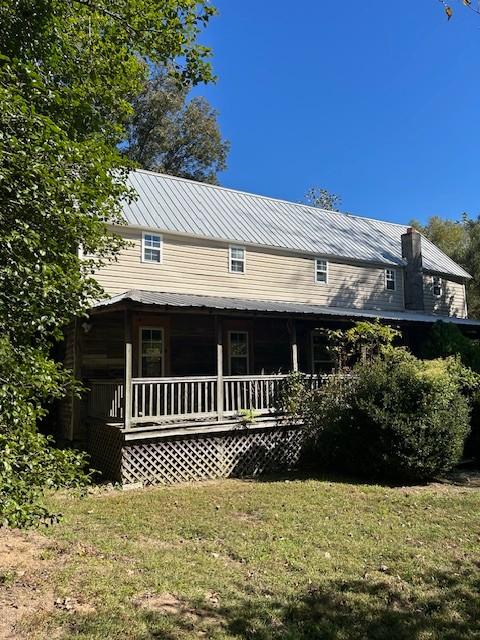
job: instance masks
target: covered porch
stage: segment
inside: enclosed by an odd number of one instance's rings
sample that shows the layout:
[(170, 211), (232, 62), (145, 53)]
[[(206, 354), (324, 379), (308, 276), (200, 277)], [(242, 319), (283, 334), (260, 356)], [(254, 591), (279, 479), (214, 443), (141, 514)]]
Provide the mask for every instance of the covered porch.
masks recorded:
[[(326, 337), (321, 329), (346, 327), (359, 318), (373, 319), (379, 317), (401, 328), (406, 343), (413, 347), (423, 333), (439, 316), (408, 312), (388, 312), (373, 310), (326, 308), (316, 305), (269, 302), (155, 292), (131, 291), (104, 302), (92, 309), (89, 320), (81, 325), (77, 331), (80, 376), (89, 390), (82, 414), (88, 420), (101, 420), (115, 425), (125, 431), (163, 428), (200, 422), (251, 421), (277, 415), (276, 398), (281, 385), (290, 372), (300, 371), (307, 374), (312, 387), (317, 387), (333, 367), (326, 348)], [(476, 330), (474, 321), (451, 319), (463, 325), (465, 330)]]
[(137, 304), (130, 304), (121, 309), (108, 309), (92, 314), (90, 320), (81, 328), (82, 352), (82, 378), (88, 390), (84, 411), (88, 419), (106, 421), (126, 431), (165, 428), (196, 423), (218, 423), (241, 420), (254, 422), (277, 414), (276, 399), (281, 385), (292, 371), (302, 371), (309, 374), (310, 385), (317, 386), (332, 367), (327, 354), (324, 337), (312, 322), (301, 322), (292, 318), (245, 314), (219, 313), (213, 310), (147, 309)]
[[(291, 371), (304, 372), (313, 388), (318, 388), (333, 369), (326, 347), (325, 328), (348, 328), (355, 320), (380, 318), (402, 330), (404, 343), (414, 350), (424, 339), (438, 316), (401, 311), (385, 312), (374, 310), (327, 308), (318, 305), (298, 304), (138, 291), (131, 291), (94, 306), (87, 321), (78, 321), (67, 342), (74, 372), (87, 390), (82, 400), (74, 400), (67, 413), (65, 439), (86, 442), (94, 466), (109, 477), (124, 483), (164, 483), (236, 475), (254, 475), (270, 470), (289, 468), (298, 464), (306, 439), (301, 424), (293, 423), (280, 414), (277, 405), (277, 393)], [(478, 322), (450, 318), (462, 326), (462, 331), (478, 333)]]

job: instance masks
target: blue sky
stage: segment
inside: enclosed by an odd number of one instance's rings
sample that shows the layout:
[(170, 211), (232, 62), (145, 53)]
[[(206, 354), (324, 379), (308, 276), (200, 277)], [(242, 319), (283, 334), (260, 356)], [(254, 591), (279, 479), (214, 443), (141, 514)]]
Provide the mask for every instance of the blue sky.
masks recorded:
[(222, 185), (300, 202), (310, 186), (319, 185), (342, 196), (344, 211), (403, 223), (414, 217), (423, 220), (433, 214), (457, 218), (463, 210), (476, 216), (480, 211), (479, 153), (480, 149), (480, 18), (453, 0), (454, 16), (448, 23), (438, 0), (413, 0), (407, 3), (394, 0), (307, 0), (294, 2), (283, 0), (213, 0), (221, 14), (211, 22), (200, 40), (214, 49), (213, 65), (218, 78), (217, 85), (196, 88), (195, 93), (205, 95), (219, 112), (222, 134), (232, 142), (227, 171), (220, 176)]

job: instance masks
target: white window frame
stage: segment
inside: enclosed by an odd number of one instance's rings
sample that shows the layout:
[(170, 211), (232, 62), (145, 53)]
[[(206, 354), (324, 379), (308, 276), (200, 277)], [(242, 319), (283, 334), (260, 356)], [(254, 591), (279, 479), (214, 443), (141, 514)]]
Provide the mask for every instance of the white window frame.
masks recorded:
[[(142, 234), (141, 257), (141, 262), (148, 264), (162, 264), (163, 260), (163, 238), (161, 234), (150, 232), (145, 230)], [(151, 236), (159, 238), (159, 247), (147, 247), (145, 243), (145, 236)], [(159, 260), (150, 260), (145, 258), (145, 250), (148, 249), (159, 250)]]
[[(396, 291), (397, 287), (397, 273), (396, 269), (392, 269), (387, 268), (385, 271), (384, 275), (385, 281), (385, 290), (388, 291), (392, 291), (390, 292)], [(393, 288), (389, 288), (388, 286), (388, 282), (393, 282)], [(391, 278), (388, 277), (389, 274), (393, 274)]]
[[(246, 335), (246, 344), (247, 348), (246, 359), (246, 367), (247, 373), (244, 375), (249, 375), (250, 369), (250, 343), (249, 332), (245, 330), (228, 330), (228, 367), (229, 375), (233, 375), (232, 372), (232, 353), (231, 344), (232, 346), (231, 338), (232, 334), (241, 334)], [(233, 357), (238, 357), (237, 355)]]
[(143, 336), (142, 334), (143, 330), (149, 330), (160, 331), (162, 336), (161, 373), (161, 377), (165, 377), (165, 332), (164, 327), (154, 326), (145, 326), (143, 325), (139, 327), (138, 346), (138, 377), (143, 377), (142, 364), (143, 342)]
[[(246, 275), (246, 250), (245, 246), (239, 245), (229, 245), (229, 273), (236, 275)], [(232, 258), (232, 249), (238, 249), (243, 251), (243, 259), (237, 258)], [(234, 261), (243, 263), (243, 271), (238, 271), (232, 270), (232, 262)]]
[[(316, 284), (324, 285), (328, 284), (329, 276), (329, 263), (326, 259), (322, 258), (315, 258), (314, 263), (314, 280)], [(318, 280), (318, 273), (325, 273), (325, 280)], [(321, 262), (325, 264), (325, 269), (319, 269), (317, 264)]]
[[(441, 298), (443, 294), (443, 281), (441, 277), (439, 276), (432, 275), (432, 295), (436, 298)], [(435, 293), (435, 288), (438, 287), (439, 289), (439, 293)]]

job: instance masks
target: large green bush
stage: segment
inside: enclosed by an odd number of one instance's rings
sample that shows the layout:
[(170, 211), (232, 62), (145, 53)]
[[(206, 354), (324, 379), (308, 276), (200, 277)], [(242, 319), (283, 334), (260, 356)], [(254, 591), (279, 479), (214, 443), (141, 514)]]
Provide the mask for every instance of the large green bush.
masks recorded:
[(476, 386), (476, 377), (453, 358), (442, 360), (421, 361), (402, 349), (389, 348), (369, 361), (357, 364), (349, 377), (334, 376), (319, 392), (312, 394), (305, 406), (305, 419), (311, 433), (318, 462), (325, 466), (365, 475), (406, 481), (425, 480), (450, 469), (459, 461), (469, 429), (470, 404), (464, 390)]
[(45, 490), (68, 487), (81, 488), (89, 482), (89, 475), (86, 471), (86, 455), (72, 450), (61, 450), (54, 447), (50, 439), (34, 431), (22, 429), (7, 433), (0, 433), (0, 525), (7, 525), (13, 527), (25, 527), (35, 525), (52, 523), (58, 519), (58, 514), (54, 514), (45, 507), (42, 500)]

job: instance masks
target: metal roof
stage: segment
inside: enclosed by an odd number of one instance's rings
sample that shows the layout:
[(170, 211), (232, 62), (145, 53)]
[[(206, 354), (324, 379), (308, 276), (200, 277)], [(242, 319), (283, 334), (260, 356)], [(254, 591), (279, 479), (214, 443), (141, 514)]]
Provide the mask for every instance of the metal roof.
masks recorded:
[[(124, 204), (124, 213), (128, 224), (132, 226), (230, 241), (316, 254), (320, 256), (393, 265), (405, 265), (401, 252), (401, 236), (408, 226), (324, 210), (304, 205), (266, 197), (143, 170), (136, 170), (129, 174), (129, 184), (138, 194), (137, 201)], [(425, 270), (468, 279), (469, 274), (424, 237), (422, 237), (423, 265)]]
[(439, 320), (464, 325), (476, 326), (480, 327), (480, 321), (408, 311), (388, 311), (371, 309), (367, 310), (359, 309), (332, 307), (303, 303), (292, 303), (268, 301), (187, 294), (131, 290), (98, 303), (92, 308), (97, 310), (114, 306), (126, 302), (169, 308), (207, 309), (211, 310), (276, 313), (297, 315), (328, 316), (338, 316), (352, 318), (380, 318), (386, 320), (433, 323)]

